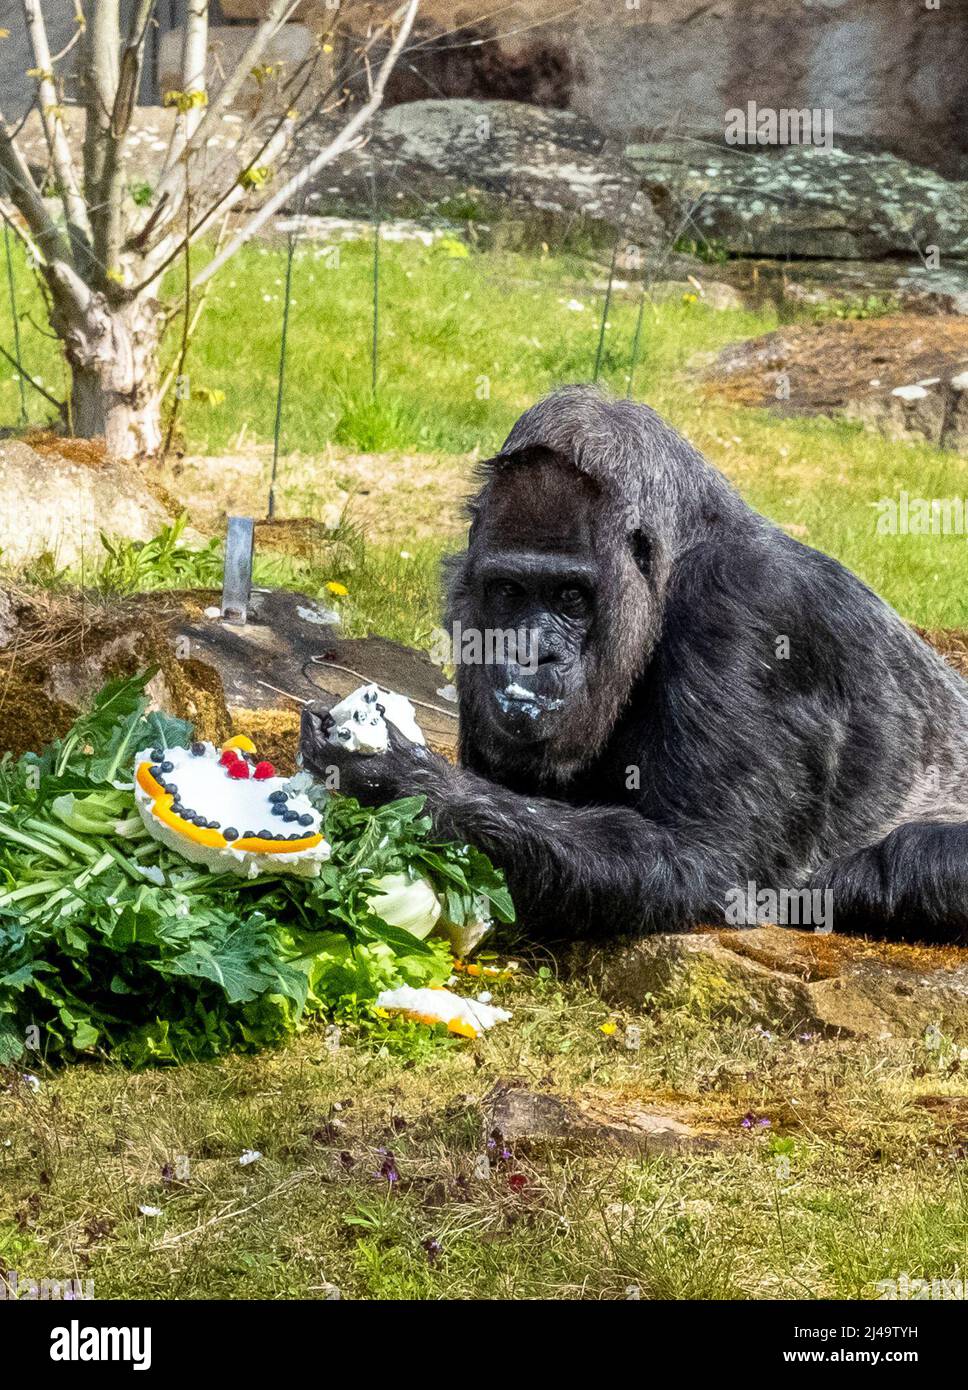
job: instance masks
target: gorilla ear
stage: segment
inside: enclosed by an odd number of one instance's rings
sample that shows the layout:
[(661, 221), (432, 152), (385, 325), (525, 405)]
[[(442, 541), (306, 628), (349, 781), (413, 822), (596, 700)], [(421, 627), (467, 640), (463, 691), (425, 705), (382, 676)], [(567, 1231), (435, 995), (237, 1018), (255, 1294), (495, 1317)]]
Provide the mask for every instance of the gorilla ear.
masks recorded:
[(632, 557), (641, 574), (647, 578), (651, 575), (654, 549), (652, 537), (641, 529), (635, 529), (629, 535), (629, 543)]

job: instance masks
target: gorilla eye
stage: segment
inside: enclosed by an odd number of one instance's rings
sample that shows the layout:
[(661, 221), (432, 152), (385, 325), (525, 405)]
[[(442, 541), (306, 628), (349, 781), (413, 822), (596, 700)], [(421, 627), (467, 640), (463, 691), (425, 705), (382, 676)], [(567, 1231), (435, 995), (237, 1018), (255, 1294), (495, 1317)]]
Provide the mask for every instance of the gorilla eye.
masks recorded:
[(495, 580), (489, 587), (489, 591), (492, 596), (507, 601), (514, 601), (520, 599), (524, 594), (524, 587), (511, 579)]
[(585, 607), (587, 600), (587, 595), (584, 589), (575, 585), (567, 585), (559, 589), (557, 596), (558, 603), (563, 608), (570, 611), (579, 611)]

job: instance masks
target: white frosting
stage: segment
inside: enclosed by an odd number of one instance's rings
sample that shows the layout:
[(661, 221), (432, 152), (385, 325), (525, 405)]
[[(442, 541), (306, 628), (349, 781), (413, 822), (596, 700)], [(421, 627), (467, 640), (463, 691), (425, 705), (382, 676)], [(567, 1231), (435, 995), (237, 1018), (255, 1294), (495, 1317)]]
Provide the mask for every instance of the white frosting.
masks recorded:
[(425, 744), (425, 738), (416, 721), (414, 706), (406, 697), (383, 689), (374, 683), (360, 687), (331, 709), (330, 713), (334, 723), (328, 735), (329, 741), (350, 751), (368, 754), (384, 753), (389, 747), (388, 722), (393, 724), (406, 739), (421, 745)]
[[(303, 792), (289, 793), (285, 806), (299, 816), (310, 815), (313, 820), (304, 826), (292, 821), (286, 822), (272, 813), (271, 793), (288, 788), (288, 779), (279, 777), (235, 779), (219, 762), (220, 752), (210, 743), (204, 743), (204, 752), (196, 757), (188, 748), (164, 748), (164, 760), (172, 763), (172, 771), (163, 775), (166, 782), (176, 785), (181, 805), (219, 824), (220, 829), (235, 828), (241, 838), (250, 830), (257, 837), (264, 829), (274, 834), (299, 832), (304, 838), (321, 834), (321, 816)], [(236, 849), (232, 841), (223, 846), (204, 845), (157, 818), (153, 810), (154, 798), (135, 781), (135, 800), (144, 825), (154, 837), (190, 862), (206, 865), (214, 873), (229, 871), (252, 879), (265, 872), (285, 872), (301, 876), (318, 876), (319, 865), (330, 857), (332, 847), (324, 840), (313, 846), (291, 851), (263, 852)], [(150, 747), (136, 754), (135, 770), (144, 762), (153, 764)]]
[(509, 1020), (513, 1016), (508, 1011), (481, 1001), (459, 996), (449, 990), (403, 986), (398, 988), (381, 992), (376, 1001), (376, 1006), (388, 1010), (400, 1010), (433, 1018), (445, 1024), (458, 1021), (478, 1031), (486, 1031), (497, 1023)]

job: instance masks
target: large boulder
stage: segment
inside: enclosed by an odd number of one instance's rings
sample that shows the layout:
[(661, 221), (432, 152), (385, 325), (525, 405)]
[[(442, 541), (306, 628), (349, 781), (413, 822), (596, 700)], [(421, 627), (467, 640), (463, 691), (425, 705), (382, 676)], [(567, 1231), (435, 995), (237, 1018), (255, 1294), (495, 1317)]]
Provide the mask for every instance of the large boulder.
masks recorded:
[(852, 259), (899, 255), (915, 263), (935, 245), (944, 260), (968, 258), (968, 184), (943, 178), (935, 172), (890, 155), (803, 146), (762, 153), (739, 147), (706, 148), (697, 153), (695, 145), (669, 141), (626, 147), (625, 158), (638, 170), (654, 200), (681, 216), (690, 209), (690, 222), (707, 238), (734, 255)]
[[(459, 99), (414, 101), (383, 111), (375, 118), (367, 145), (324, 171), (308, 199), (308, 209), (372, 206), (371, 174), (376, 171), (378, 195), (383, 212), (411, 209), (423, 215), (429, 210), (477, 221), (518, 225), (522, 241), (573, 231), (597, 232), (610, 242), (615, 229), (622, 228), (629, 242), (644, 249), (664, 239), (664, 230), (634, 168), (623, 158), (620, 145), (610, 142), (591, 122), (570, 112), (542, 109), (521, 102)], [(311, 130), (303, 137), (312, 145), (321, 143), (323, 133)]]
[(178, 517), (178, 506), (134, 467), (110, 462), (96, 444), (44, 436), (37, 438), (35, 447), (17, 439), (0, 439), (0, 560), (5, 568), (16, 570), (47, 555), (57, 569), (93, 570), (102, 558), (101, 531), (133, 541), (148, 541)]

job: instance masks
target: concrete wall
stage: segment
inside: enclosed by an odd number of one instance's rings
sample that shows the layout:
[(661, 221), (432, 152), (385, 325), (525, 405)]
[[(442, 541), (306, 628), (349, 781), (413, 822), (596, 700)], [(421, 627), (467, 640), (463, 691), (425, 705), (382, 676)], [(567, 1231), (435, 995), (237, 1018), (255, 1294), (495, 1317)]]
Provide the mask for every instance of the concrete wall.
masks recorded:
[[(424, 83), (411, 71), (395, 82), (397, 95), (512, 95), (517, 81), (523, 99), (534, 99), (527, 86), (543, 73), (552, 104), (573, 108), (614, 133), (643, 137), (654, 131), (677, 130), (722, 139), (725, 111), (754, 99), (761, 107), (831, 107), (835, 136), (881, 148), (936, 166), (956, 164), (968, 151), (968, 0), (939, 0), (940, 9), (928, 9), (924, 0), (641, 0), (586, 0), (575, 13), (560, 19), (564, 0), (523, 0), (486, 27), (506, 35), (495, 45), (469, 47), (456, 36), (443, 37), (413, 59)], [(448, 29), (468, 11), (461, 1), (427, 0), (422, 8), (426, 28)], [(257, 0), (225, 0), (232, 5)]]

